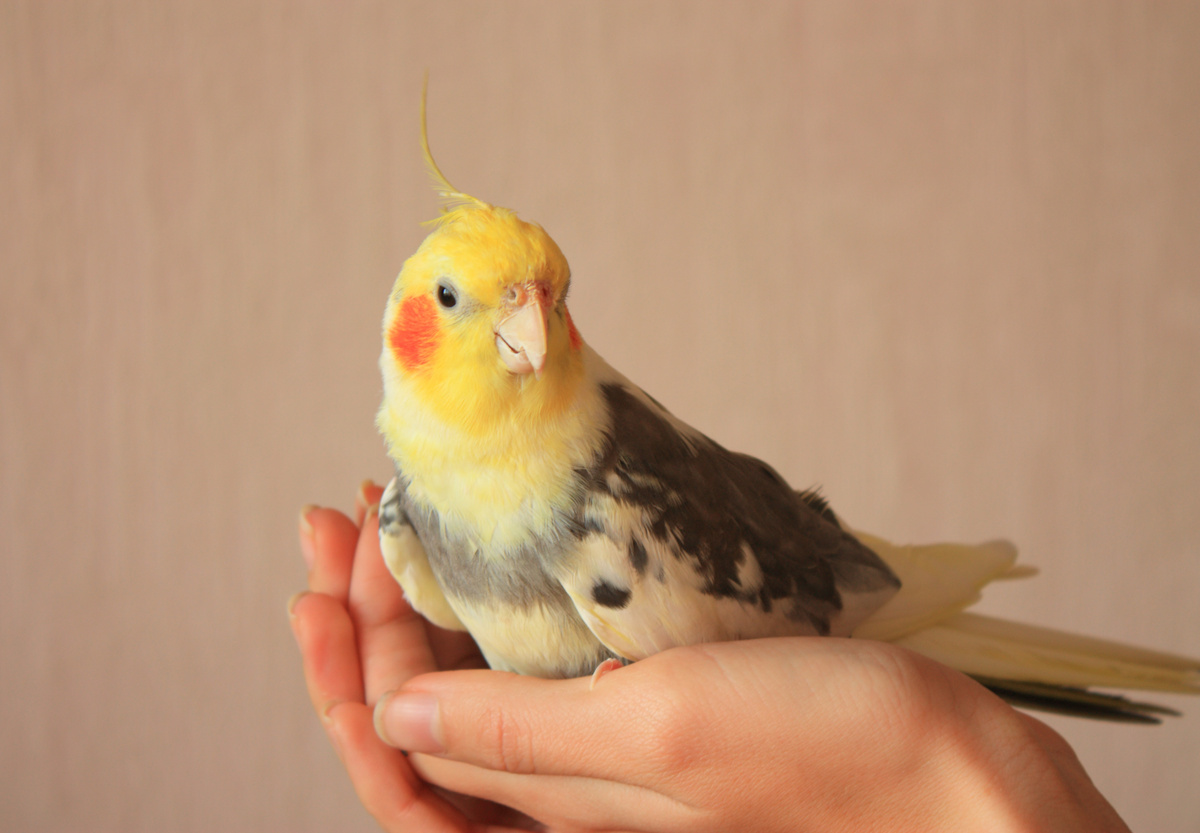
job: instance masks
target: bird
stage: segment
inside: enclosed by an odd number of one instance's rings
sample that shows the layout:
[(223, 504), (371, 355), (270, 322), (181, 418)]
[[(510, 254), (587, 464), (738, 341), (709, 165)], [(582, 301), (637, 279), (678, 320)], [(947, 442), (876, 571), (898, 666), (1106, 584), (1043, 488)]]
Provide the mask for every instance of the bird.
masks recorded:
[(386, 301), (380, 359), (384, 391), (376, 422), (396, 471), (380, 502), (380, 541), (385, 561), (413, 609), (438, 627), (470, 633), (491, 668), (551, 678), (584, 676), (681, 645), (776, 636), (809, 635), (883, 640), (909, 648), (968, 674), (1015, 704), (1093, 717), (1152, 724), (1175, 711), (1108, 691), (1126, 689), (1200, 693), (1200, 661), (968, 612), (988, 583), (1033, 575), (1008, 541), (902, 547), (848, 527), (817, 489), (794, 489), (770, 464), (727, 449), (678, 418), (599, 356), (582, 337), (567, 307), (572, 272), (562, 251), (541, 226), (456, 189), (444, 176), (429, 148), (424, 91), (420, 111), (421, 149), (443, 209), (422, 244), (405, 262)]

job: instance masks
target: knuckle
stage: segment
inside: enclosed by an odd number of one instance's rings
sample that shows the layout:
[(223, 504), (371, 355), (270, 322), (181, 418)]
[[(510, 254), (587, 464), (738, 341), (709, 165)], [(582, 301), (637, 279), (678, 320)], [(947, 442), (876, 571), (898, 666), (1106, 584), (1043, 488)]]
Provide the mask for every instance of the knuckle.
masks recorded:
[(697, 726), (704, 724), (704, 719), (686, 702), (678, 698), (662, 696), (643, 704), (645, 709), (642, 719), (644, 749), (642, 755), (644, 764), (655, 772), (667, 775), (674, 775), (690, 771), (699, 763), (704, 753), (703, 745), (700, 741), (704, 733), (697, 731)]
[(986, 707), (989, 698), (974, 697), (974, 686), (958, 673), (934, 661), (909, 651), (892, 650), (881, 653), (879, 684), (893, 727), (913, 741), (934, 742), (945, 739), (944, 735), (963, 723), (962, 718), (973, 720), (979, 718), (978, 709)]
[(488, 721), (492, 733), (493, 765), (499, 770), (515, 774), (534, 774), (536, 770), (532, 736), (528, 723), (517, 716), (499, 707), (493, 707), (489, 710)]
[(900, 705), (910, 702), (912, 694), (921, 690), (923, 671), (921, 659), (916, 654), (887, 645), (879, 644), (870, 644), (870, 657), (871, 662), (866, 671), (874, 676), (872, 682), (875, 687)]

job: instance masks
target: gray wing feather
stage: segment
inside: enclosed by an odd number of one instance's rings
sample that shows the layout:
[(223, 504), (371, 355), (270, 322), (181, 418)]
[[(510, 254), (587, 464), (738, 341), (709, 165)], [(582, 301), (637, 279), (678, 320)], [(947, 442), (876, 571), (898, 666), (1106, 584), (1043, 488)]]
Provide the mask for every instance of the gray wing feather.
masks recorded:
[(575, 530), (581, 544), (554, 570), (597, 635), (619, 654), (648, 653), (673, 644), (794, 633), (845, 634), (895, 593), (900, 582), (878, 556), (843, 529), (823, 499), (814, 492), (796, 492), (765, 462), (729, 451), (699, 433), (685, 431), (653, 400), (621, 383), (603, 385), (611, 420), (606, 446), (594, 465), (583, 473), (586, 495)]

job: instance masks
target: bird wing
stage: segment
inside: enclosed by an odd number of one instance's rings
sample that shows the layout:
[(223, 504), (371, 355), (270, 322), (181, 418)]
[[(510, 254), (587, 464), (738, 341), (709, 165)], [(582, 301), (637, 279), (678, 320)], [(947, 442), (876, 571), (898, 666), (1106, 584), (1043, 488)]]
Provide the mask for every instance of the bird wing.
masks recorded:
[(903, 589), (853, 631), (854, 637), (888, 641), (893, 641), (941, 622), (973, 605), (980, 599), (982, 589), (993, 581), (1035, 575), (1037, 570), (1026, 565), (1017, 565), (1017, 550), (1009, 541), (995, 540), (976, 545), (949, 543), (922, 545), (896, 545), (876, 536), (854, 530), (855, 536), (882, 559), (901, 580)]
[(386, 566), (402, 588), (409, 604), (420, 614), (434, 624), (445, 629), (461, 631), (467, 630), (450, 606), (440, 585), (433, 574), (425, 549), (403, 507), (398, 479), (393, 477), (385, 489), (380, 502), (380, 544)]
[(658, 403), (626, 380), (602, 382), (609, 424), (602, 452), (585, 472), (574, 546), (559, 548), (546, 567), (562, 584), (587, 625), (608, 648), (627, 659), (638, 659), (670, 647), (701, 642), (784, 635), (845, 635), (895, 593), (900, 582), (880, 558), (843, 529), (818, 495), (794, 491), (770, 466), (752, 457), (727, 450), (674, 418)]

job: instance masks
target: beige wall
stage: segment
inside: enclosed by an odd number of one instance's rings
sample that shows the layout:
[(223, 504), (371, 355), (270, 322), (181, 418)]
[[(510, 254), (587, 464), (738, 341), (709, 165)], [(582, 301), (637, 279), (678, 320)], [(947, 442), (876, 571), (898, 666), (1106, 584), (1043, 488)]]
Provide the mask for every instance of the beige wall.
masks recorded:
[[(0, 829), (16, 831), (371, 830), (308, 708), (282, 605), (304, 576), (293, 534), (302, 502), (348, 506), (359, 479), (389, 471), (373, 426), (379, 315), (393, 277), (435, 210), (416, 147), (416, 113), (422, 70), (431, 70), (431, 136), (443, 167), (459, 186), (544, 223), (573, 262), (573, 317), (597, 349), (681, 415), (728, 445), (767, 457), (799, 486), (820, 482), (851, 523), (902, 539), (1012, 537), (1044, 575), (990, 596), (986, 610), (1181, 651), (1200, 652), (1200, 11), (1196, 3), (578, 4), (3, 2), (0, 20)], [(1157, 730), (1052, 719), (1135, 830), (1200, 830), (1200, 701), (1174, 699), (1189, 716)]]

